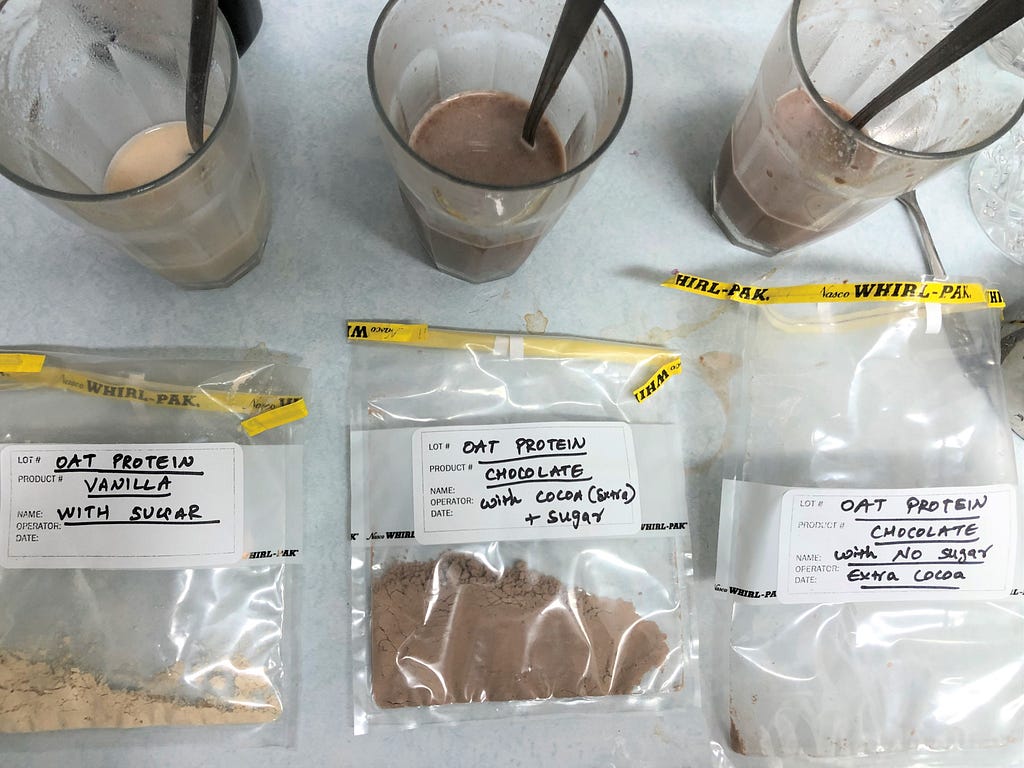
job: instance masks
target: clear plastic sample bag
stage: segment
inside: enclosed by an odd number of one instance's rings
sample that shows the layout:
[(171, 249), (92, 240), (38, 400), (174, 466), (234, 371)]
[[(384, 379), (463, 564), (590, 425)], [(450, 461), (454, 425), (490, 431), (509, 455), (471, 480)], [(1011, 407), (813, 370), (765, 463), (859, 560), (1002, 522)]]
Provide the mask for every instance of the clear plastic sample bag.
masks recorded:
[(282, 363), (149, 359), (49, 351), (44, 353), (0, 352), (0, 707), (0, 733), (170, 725), (261, 724), (284, 720), (286, 603), (285, 562), (293, 562), (301, 549), (302, 457), (296, 421), (304, 415), (308, 371)]
[(716, 687), (712, 719), (720, 766), (784, 765), (1002, 767), (1024, 763), (1024, 603), (1021, 599), (1021, 541), (1016, 466), (999, 366), (999, 311), (984, 304), (874, 303), (749, 306), (741, 376), (735, 472), (724, 484), (716, 588), (720, 594), (709, 653)]
[(690, 572), (678, 403), (670, 383), (658, 390), (680, 367), (663, 349), (557, 337), (498, 335), (386, 324), (350, 323), (348, 337), (394, 342), (354, 346), (351, 384), (353, 631), (355, 731), (535, 713), (666, 707), (689, 697), (690, 628), (684, 582)]

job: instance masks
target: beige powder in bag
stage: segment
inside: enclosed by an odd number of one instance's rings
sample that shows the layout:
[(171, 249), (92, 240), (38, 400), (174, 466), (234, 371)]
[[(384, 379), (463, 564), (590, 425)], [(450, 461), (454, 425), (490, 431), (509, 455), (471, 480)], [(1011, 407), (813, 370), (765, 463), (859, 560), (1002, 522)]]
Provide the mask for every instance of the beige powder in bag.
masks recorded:
[[(233, 677), (234, 698), (244, 703), (234, 704), (218, 701), (184, 699), (173, 694), (183, 677), (183, 669), (180, 663), (154, 678), (130, 688), (113, 687), (101, 678), (69, 663), (51, 663), (33, 660), (15, 653), (0, 650), (0, 733), (13, 733), (88, 728), (123, 728), (163, 725), (253, 724), (272, 721), (281, 714), (281, 705), (274, 691), (259, 674), (245, 674), (246, 664), (235, 659), (234, 666), (240, 672)], [(227, 680), (211, 679), (213, 685)]]
[(453, 703), (587, 697), (631, 693), (647, 673), (664, 662), (668, 654), (667, 638), (655, 622), (641, 618), (631, 602), (595, 596), (579, 588), (568, 588), (556, 578), (529, 570), (521, 561), (499, 574), (468, 554), (447, 553), (435, 561), (394, 563), (375, 581), (371, 595), (373, 700), (382, 708)]

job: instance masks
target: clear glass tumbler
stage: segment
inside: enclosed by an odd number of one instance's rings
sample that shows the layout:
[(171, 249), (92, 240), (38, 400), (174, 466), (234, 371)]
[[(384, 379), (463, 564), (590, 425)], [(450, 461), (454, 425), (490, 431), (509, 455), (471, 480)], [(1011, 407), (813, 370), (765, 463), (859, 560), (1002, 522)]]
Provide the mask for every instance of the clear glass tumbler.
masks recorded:
[(973, 212), (983, 231), (1000, 250), (1013, 261), (1024, 266), (1024, 125), (1019, 125), (999, 141), (981, 152), (972, 163), (969, 179), (969, 196)]
[(713, 180), (713, 216), (731, 241), (767, 256), (814, 241), (844, 228), (958, 160), (970, 156), (1003, 135), (1024, 112), (1024, 82), (998, 66), (984, 50), (978, 49), (882, 111), (861, 133), (846, 122), (948, 32), (950, 22), (937, 6), (926, 3), (880, 3), (875, 0), (795, 0), (766, 51), (755, 85), (739, 111), (723, 147)]
[(515, 273), (593, 171), (597, 160), (614, 140), (627, 114), (632, 88), (632, 70), (628, 48), (618, 24), (605, 7), (599, 13), (545, 114), (565, 145), (566, 171), (549, 180), (531, 185), (503, 186), (468, 182), (426, 162), (410, 146), (411, 131), (430, 108), (455, 95), (468, 92), (501, 92), (531, 100), (563, 3), (559, 0), (502, 3), (454, 4), (446, 0), (391, 0), (382, 12), (373, 31), (368, 53), (368, 77), (374, 104), (381, 119), (383, 142), (398, 178), (401, 195), (423, 245), (439, 269), (469, 282), (485, 282)]
[(182, 153), (181, 163), (159, 178), (124, 191), (106, 192), (104, 181), (114, 156), (129, 140), (148, 129), (183, 121), (190, 23), (190, 3), (159, 0), (10, 0), (0, 4), (0, 172), (62, 215), (91, 229), (166, 279), (187, 288), (212, 288), (229, 284), (251, 269), (261, 258), (270, 223), (268, 196), (241, 89), (235, 43), (223, 16), (218, 19), (205, 116), (209, 137), (194, 154)]
[(1024, 21), (1020, 21), (1010, 27), (986, 44), (989, 54), (1002, 66), (1024, 77)]
[[(978, 154), (972, 162), (969, 184), (969, 195), (972, 209), (983, 231), (996, 246), (1013, 261), (1024, 266), (1024, 126), (1020, 122), (1007, 135)], [(985, 50), (1004, 68), (1024, 78), (1024, 20), (1014, 25), (988, 43)]]

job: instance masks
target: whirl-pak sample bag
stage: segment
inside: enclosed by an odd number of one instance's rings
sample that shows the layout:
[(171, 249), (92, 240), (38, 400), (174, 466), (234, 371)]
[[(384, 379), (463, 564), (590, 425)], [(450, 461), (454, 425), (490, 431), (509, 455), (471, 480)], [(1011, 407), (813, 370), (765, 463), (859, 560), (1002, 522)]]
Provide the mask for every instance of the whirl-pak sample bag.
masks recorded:
[(999, 296), (971, 283), (927, 282), (764, 288), (760, 301), (748, 292), (733, 449), (734, 466), (723, 486), (716, 584), (719, 599), (709, 642), (702, 642), (713, 686), (708, 704), (719, 766), (822, 766), (931, 766), (976, 768), (1021, 765), (1024, 730), (1024, 611), (1017, 473), (999, 366)]
[(348, 335), (353, 345), (351, 385), (352, 586), (355, 730), (532, 714), (668, 707), (690, 697), (695, 681), (688, 679), (692, 636), (685, 585), (690, 569), (678, 400), (670, 380), (679, 370), (679, 360), (664, 349), (571, 338), (491, 334), (385, 323), (351, 322)]
[(307, 370), (275, 362), (124, 358), (89, 353), (0, 351), (0, 733), (171, 725), (250, 724), (258, 727), (266, 740), (287, 740), (261, 724), (285, 721), (286, 565), (300, 554), (302, 527), (302, 449), (297, 428), (306, 412)]

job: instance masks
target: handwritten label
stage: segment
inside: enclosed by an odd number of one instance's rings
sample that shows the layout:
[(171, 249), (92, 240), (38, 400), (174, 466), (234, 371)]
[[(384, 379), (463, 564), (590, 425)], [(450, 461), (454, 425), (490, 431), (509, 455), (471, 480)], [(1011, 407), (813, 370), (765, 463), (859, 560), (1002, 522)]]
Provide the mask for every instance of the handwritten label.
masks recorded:
[(783, 603), (869, 601), (873, 600), (978, 599), (1006, 597), (1011, 587), (1016, 541), (1016, 489), (1009, 484), (978, 487), (882, 490), (798, 489), (787, 491), (782, 498), (778, 582), (778, 598)]
[(233, 444), (213, 443), (209, 444), (81, 445), (8, 445), (0, 453), (0, 565), (6, 568), (150, 568), (227, 565), (239, 561), (243, 551), (242, 448)]
[(415, 539), (426, 544), (450, 544), (486, 540), (522, 540), (619, 536), (639, 533), (641, 525), (640, 493), (633, 440), (629, 425), (612, 422), (548, 423), (419, 429), (413, 433), (413, 484)]

